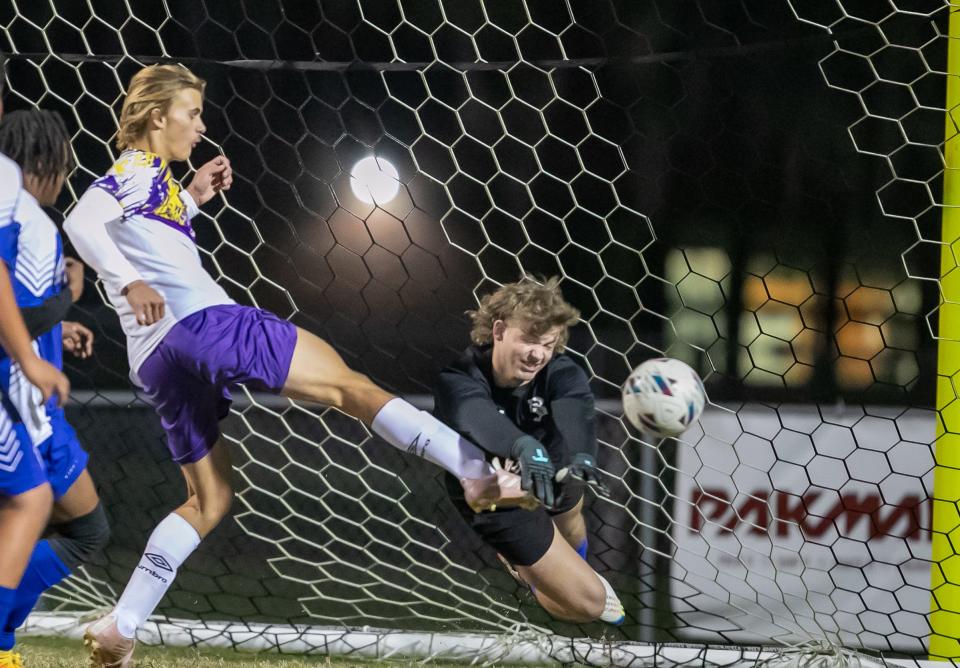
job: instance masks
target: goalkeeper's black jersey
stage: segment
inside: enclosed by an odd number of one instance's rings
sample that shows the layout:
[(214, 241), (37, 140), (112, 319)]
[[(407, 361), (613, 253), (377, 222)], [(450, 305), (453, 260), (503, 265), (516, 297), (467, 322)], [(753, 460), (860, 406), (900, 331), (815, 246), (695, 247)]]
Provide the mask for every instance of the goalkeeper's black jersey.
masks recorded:
[(570, 357), (559, 353), (527, 384), (512, 388), (498, 388), (493, 381), (490, 346), (470, 346), (458, 360), (442, 371), (434, 391), (436, 417), (493, 456), (507, 458), (515, 441), (525, 434), (534, 437), (545, 446), (557, 467), (565, 466), (573, 454), (581, 452), (596, 454), (593, 396), (585, 373)]

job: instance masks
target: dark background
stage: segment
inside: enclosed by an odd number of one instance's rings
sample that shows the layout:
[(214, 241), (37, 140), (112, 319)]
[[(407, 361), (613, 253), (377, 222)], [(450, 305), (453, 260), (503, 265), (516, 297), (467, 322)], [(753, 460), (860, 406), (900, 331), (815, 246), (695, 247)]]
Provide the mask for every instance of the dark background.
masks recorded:
[[(237, 300), (270, 308), (332, 341), (351, 363), (399, 393), (422, 392), (467, 337), (464, 310), (475, 305), (475, 295), (527, 273), (564, 276), (563, 291), (584, 315), (572, 347), (603, 380), (596, 391), (611, 392), (636, 362), (665, 349), (698, 365), (716, 399), (753, 395), (860, 399), (931, 404), (933, 383), (916, 381), (931, 370), (933, 345), (920, 315), (935, 307), (935, 290), (922, 288), (922, 307), (906, 313), (899, 304), (878, 315), (883, 342), (865, 353), (867, 382), (844, 388), (836, 332), (855, 314), (840, 283), (891, 291), (906, 280), (903, 254), (913, 275), (929, 277), (936, 264), (935, 241), (940, 220), (925, 189), (905, 179), (925, 181), (937, 199), (941, 127), (929, 108), (943, 107), (943, 77), (935, 73), (944, 48), (931, 18), (897, 14), (875, 26), (850, 17), (833, 25), (833, 35), (796, 19), (787, 2), (461, 2), (391, 2), (172, 2), (164, 9), (136, 2), (133, 15), (116, 3), (68, 3), (7, 5), (10, 110), (32, 103), (61, 111), (76, 134), (74, 146), (80, 166), (61, 202), (65, 209), (116, 157), (111, 144), (125, 83), (143, 63), (181, 61), (208, 81), (205, 116), (209, 141), (194, 153), (197, 165), (221, 151), (232, 159), (238, 179), (228, 198), (205, 207), (216, 223), (196, 221), (208, 265)], [(758, 365), (754, 333), (743, 331), (743, 283), (781, 270), (805, 272), (813, 290), (803, 309), (805, 345), (816, 353), (804, 356), (788, 334), (772, 343), (787, 360), (757, 385), (740, 381)], [(674, 333), (666, 320), (694, 307), (662, 280), (666, 253), (706, 247), (723, 251), (732, 264), (721, 284), (723, 305), (693, 327), (711, 343), (702, 354), (681, 349), (704, 338)], [(98, 361), (76, 367), (78, 383), (97, 388), (126, 387), (118, 325), (92, 289), (82, 303), (111, 344), (100, 345)], [(365, 206), (349, 192), (349, 169), (370, 153), (393, 161), (405, 188), (385, 207)], [(889, 348), (914, 359), (911, 372), (890, 373)], [(792, 361), (811, 367), (798, 382), (785, 369)], [(884, 185), (888, 211), (904, 219), (884, 217), (876, 193)], [(871, 57), (885, 38), (912, 48), (889, 48)], [(900, 343), (889, 327), (915, 331)], [(803, 13), (825, 21), (807, 2)]]
[[(61, 111), (73, 133), (78, 167), (57, 208), (60, 216), (117, 155), (112, 143), (126, 81), (145, 63), (180, 61), (206, 80), (207, 141), (195, 152), (194, 166), (222, 152), (233, 160), (235, 187), (194, 222), (207, 266), (237, 301), (266, 307), (331, 341), (351, 364), (398, 394), (427, 394), (437, 371), (467, 342), (466, 310), (487, 290), (528, 273), (563, 276), (563, 292), (583, 313), (569, 347), (590, 372), (597, 396), (612, 399), (632, 366), (661, 352), (688, 360), (704, 375), (713, 401), (811, 401), (933, 406), (937, 290), (936, 279), (941, 192), (946, 16), (937, 3), (894, 14), (882, 2), (806, 3), (799, 10), (787, 1), (436, 0), (131, 2), (10, 2), (0, 2), (1, 45), (8, 54), (6, 109), (36, 105)], [(237, 514), (192, 559), (162, 610), (168, 615), (435, 628), (504, 628), (519, 615), (549, 625), (534, 606), (517, 607), (513, 585), (451, 515), (435, 476), (373, 441), (351, 420), (283, 407), (243, 407), (231, 420), (241, 498)], [(76, 318), (96, 327), (97, 356), (67, 367), (80, 392), (70, 414), (95, 458), (94, 470), (118, 531), (96, 574), (116, 583), (125, 580), (152, 525), (181, 499), (179, 476), (165, 454), (157, 424), (130, 394), (119, 323), (91, 279)], [(639, 523), (638, 470), (640, 444), (615, 418), (603, 423), (605, 467), (619, 477), (614, 506), (591, 507), (592, 561), (623, 592), (631, 615), (617, 637), (674, 640), (669, 601), (649, 595), (663, 590), (664, 562), (646, 547), (663, 548), (670, 517), (669, 493), (643, 500), (659, 507), (653, 535)], [(379, 207), (361, 204), (350, 192), (348, 170), (371, 153), (395, 164), (403, 185), (397, 198)], [(658, 451), (661, 485), (670, 490), (670, 444)], [(702, 257), (721, 258), (718, 271), (699, 269)], [(551, 623), (561, 634), (600, 633)], [(640, 620), (652, 603), (657, 616)]]

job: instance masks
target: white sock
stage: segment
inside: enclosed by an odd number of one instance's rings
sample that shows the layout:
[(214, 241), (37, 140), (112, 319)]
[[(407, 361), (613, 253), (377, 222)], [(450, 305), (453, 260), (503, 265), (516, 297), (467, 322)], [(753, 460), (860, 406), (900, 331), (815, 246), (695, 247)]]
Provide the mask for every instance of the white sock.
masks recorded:
[(494, 473), (494, 469), (486, 462), (483, 451), (429, 414), (416, 408), (402, 399), (394, 398), (384, 405), (374, 418), (372, 425), (372, 431), (395, 447), (425, 459), (440, 466), (459, 478), (482, 478)]
[(118, 631), (127, 638), (135, 637), (136, 631), (153, 612), (172, 583), (178, 568), (198, 546), (201, 539), (195, 528), (180, 515), (172, 513), (159, 523), (149, 538), (146, 548), (125, 589), (115, 609)]

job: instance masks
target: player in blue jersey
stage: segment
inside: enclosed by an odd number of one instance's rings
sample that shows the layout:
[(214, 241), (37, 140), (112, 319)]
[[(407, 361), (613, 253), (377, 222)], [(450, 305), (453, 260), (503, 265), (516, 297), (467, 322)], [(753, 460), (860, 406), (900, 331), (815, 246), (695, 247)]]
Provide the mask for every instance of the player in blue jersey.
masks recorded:
[[(10, 402), (8, 396), (0, 389), (0, 625), (4, 624), (14, 605), (15, 595), (36, 543), (47, 523), (52, 503), (52, 494), (41, 458), (29, 437), (18, 412)], [(40, 391), (42, 402), (58, 396), (58, 405), (65, 403), (69, 395), (69, 382), (61, 372), (37, 355), (16, 303), (9, 268), (16, 240), (16, 228), (13, 223), (12, 215), (22, 194), (22, 178), (18, 165), (5, 156), (0, 155), (0, 349), (0, 360), (7, 368), (16, 367), (26, 380)], [(4, 643), (0, 645), (0, 668), (11, 668), (21, 664), (19, 655)], [(0, 88), (3, 81), (3, 57), (0, 53)]]
[(158, 64), (140, 70), (132, 79), (122, 109), (116, 144), (123, 151), (114, 166), (85, 192), (65, 223), (65, 230), (82, 258), (99, 273), (126, 335), (131, 375), (160, 416), (171, 454), (186, 476), (188, 500), (158, 524), (114, 611), (88, 627), (85, 637), (95, 666), (126, 666), (131, 662), (136, 629), (149, 617), (174, 579), (178, 568), (229, 511), (233, 499), (230, 454), (220, 435), (219, 421), (227, 415), (231, 401), (230, 389), (236, 385), (333, 406), (358, 419), (393, 446), (436, 463), (459, 478), (474, 505), (521, 503), (527, 500), (514, 473), (493, 470), (478, 448), (432, 416), (383, 390), (365, 376), (350, 369), (335, 350), (320, 338), (264, 310), (236, 304), (202, 266), (192, 223), (201, 205), (232, 186), (230, 161), (222, 155), (200, 166), (185, 189), (172, 176), (170, 163), (187, 160), (206, 129), (202, 121), (204, 82), (184, 67)]
[[(68, 133), (62, 119), (51, 111), (33, 110), (9, 113), (0, 124), (0, 151), (19, 165), (23, 178), (23, 190), (12, 218), (17, 240), (8, 263), (12, 274), (15, 297), (41, 358), (62, 369), (64, 348), (83, 359), (92, 352), (93, 333), (76, 322), (62, 322), (69, 308), (81, 295), (83, 287), (83, 265), (64, 256), (62, 239), (56, 226), (42, 208), (54, 204), (73, 165)], [(12, 646), (15, 630), (21, 625), (43, 591), (59, 582), (107, 543), (110, 528), (86, 466), (88, 458), (61, 407), (54, 402), (43, 402), (38, 390), (28, 383), (20, 382), (20, 372), (0, 363), (0, 383), (5, 384), (5, 394), (24, 419), (27, 430), (40, 453), (54, 500), (48, 538), (38, 541), (16, 592), (11, 610), (0, 628), (0, 646)]]
[[(14, 608), (16, 593), (36, 543), (47, 523), (52, 503), (52, 494), (41, 459), (17, 413), (0, 391), (0, 624), (4, 623)], [(16, 303), (5, 257), (10, 226), (10, 214), (18, 199), (20, 188), (20, 174), (15, 164), (0, 154), (0, 359), (8, 360), (21, 369), (26, 380), (39, 389), (43, 401), (56, 397), (59, 406), (65, 403), (69, 395), (69, 383), (62, 373), (38, 357)], [(12, 641), (0, 643), (0, 668), (19, 668), (22, 664), (19, 654), (14, 652)]]

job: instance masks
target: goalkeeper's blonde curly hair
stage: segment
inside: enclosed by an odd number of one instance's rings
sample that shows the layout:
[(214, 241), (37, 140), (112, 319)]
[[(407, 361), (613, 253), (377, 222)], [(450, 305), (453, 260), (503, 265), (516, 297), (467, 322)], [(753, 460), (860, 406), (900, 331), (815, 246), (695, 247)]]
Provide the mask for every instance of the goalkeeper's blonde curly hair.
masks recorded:
[(526, 277), (519, 282), (506, 284), (481, 299), (477, 309), (465, 312), (472, 320), (471, 340), (478, 345), (490, 344), (493, 339), (493, 325), (498, 320), (513, 320), (525, 327), (526, 332), (539, 337), (558, 325), (561, 329), (555, 349), (558, 353), (563, 351), (568, 340), (570, 327), (578, 322), (581, 312), (565, 301), (559, 287), (560, 277), (555, 276), (545, 280)]
[(184, 66), (177, 65), (150, 65), (137, 72), (131, 79), (121, 112), (116, 140), (116, 145), (119, 150), (126, 150), (146, 134), (151, 112), (156, 108), (162, 116), (169, 107), (175, 95), (184, 88), (192, 88), (198, 90), (202, 96), (207, 83)]

